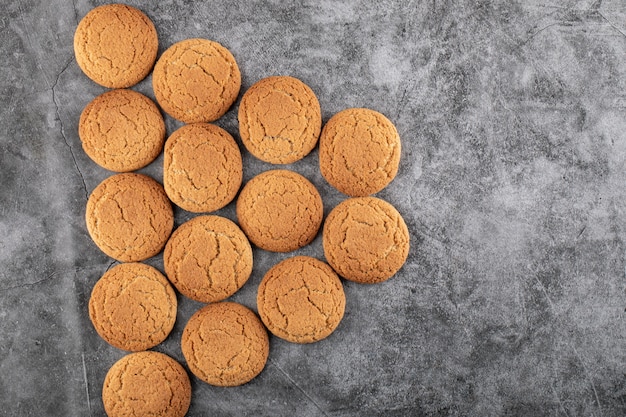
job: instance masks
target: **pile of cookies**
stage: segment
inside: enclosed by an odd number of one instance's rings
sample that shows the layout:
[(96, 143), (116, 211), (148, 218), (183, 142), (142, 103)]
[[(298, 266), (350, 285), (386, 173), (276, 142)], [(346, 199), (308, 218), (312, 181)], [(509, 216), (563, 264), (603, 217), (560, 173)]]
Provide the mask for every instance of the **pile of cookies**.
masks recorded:
[[(141, 10), (114, 3), (93, 9), (79, 22), (74, 39), (75, 60), (92, 81), (111, 89), (88, 104), (80, 116), (79, 133), (85, 153), (100, 166), (115, 173), (93, 189), (86, 206), (87, 230), (98, 248), (121, 263), (107, 271), (94, 286), (89, 303), (89, 315), (98, 334), (114, 347), (132, 352), (113, 365), (105, 377), (102, 395), (105, 409), (110, 416), (139, 412), (182, 417), (192, 401), (189, 375), (178, 361), (151, 349), (166, 339), (174, 326), (177, 308), (176, 291), (189, 298), (206, 304), (189, 319), (182, 334), (181, 349), (189, 370), (202, 381), (219, 386), (244, 385), (263, 370), (269, 354), (269, 333), (293, 343), (312, 343), (328, 337), (343, 318), (346, 301), (341, 278), (362, 283), (379, 283), (392, 277), (406, 261), (409, 248), (409, 229), (394, 206), (371, 195), (387, 186), (397, 174), (400, 156), (400, 138), (393, 124), (383, 115), (370, 109), (348, 109), (335, 114), (322, 129), (320, 104), (313, 91), (299, 79), (287, 76), (270, 76), (252, 85), (242, 97), (238, 111), (239, 135), (245, 149), (260, 160), (273, 164), (289, 164), (306, 157), (318, 144), (321, 175), (335, 188), (350, 197), (331, 210), (322, 227), (325, 261), (298, 255), (274, 265), (265, 275), (258, 288), (257, 314), (245, 306), (226, 300), (243, 286), (251, 275), (253, 262), (252, 245), (270, 252), (291, 252), (312, 242), (323, 224), (323, 200), (314, 185), (302, 175), (282, 168), (263, 172), (242, 186), (243, 166), (239, 145), (229, 133), (213, 123), (233, 105), (241, 89), (241, 76), (233, 54), (217, 42), (194, 38), (171, 45), (157, 61), (158, 40), (155, 26)], [(163, 151), (163, 185), (148, 176), (132, 172), (150, 164)], [(158, 104), (130, 88), (152, 72), (153, 91)], [(238, 224), (223, 217), (209, 214), (235, 201)], [(173, 204), (197, 215), (175, 229)], [(186, 124), (167, 137), (161, 108), (168, 115)], [(162, 252), (165, 274), (141, 262)]]

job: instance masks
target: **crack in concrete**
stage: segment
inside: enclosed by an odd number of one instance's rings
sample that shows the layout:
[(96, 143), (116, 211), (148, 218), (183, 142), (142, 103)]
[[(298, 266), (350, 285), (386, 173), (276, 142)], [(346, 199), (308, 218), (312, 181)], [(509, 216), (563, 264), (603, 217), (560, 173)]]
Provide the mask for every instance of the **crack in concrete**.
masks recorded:
[(617, 27), (607, 18), (604, 15), (599, 9), (595, 10), (595, 11), (603, 20), (607, 22), (609, 26), (610, 26), (620, 34), (626, 38), (626, 34)]
[(17, 289), (34, 286), (39, 284), (50, 280), (56, 276), (57, 274), (56, 272), (52, 272), (52, 273), (41, 279), (33, 282), (25, 283), (20, 284), (3, 288), (0, 289), (0, 293), (7, 292), (11, 290)]
[(83, 378), (86, 394), (87, 400), (87, 404), (90, 415), (91, 415), (91, 404), (89, 386), (87, 374), (87, 370), (85, 361), (85, 357), (84, 353), (81, 353), (82, 365), (83, 374)]
[(72, 5), (74, 16), (74, 18), (76, 26), (78, 25), (79, 21), (78, 16), (78, 12), (76, 6), (76, 0), (72, 0)]
[(86, 202), (88, 198), (88, 192), (84, 176), (78, 164), (73, 148), (70, 143), (66, 134), (63, 122), (61, 117), (59, 104), (57, 100), (56, 93), (55, 89), (61, 76), (69, 67), (73, 59), (70, 57), (65, 65), (56, 77), (55, 82), (51, 85), (50, 89), (52, 93), (52, 100), (54, 104), (55, 108), (56, 119), (59, 121), (60, 129), (61, 136), (63, 137), (64, 143), (70, 152), (71, 157), (75, 168), (79, 175), (81, 179), (83, 189), (85, 197)]
[(305, 390), (286, 372), (273, 360), (270, 358), (268, 358), (268, 362), (275, 366), (278, 371), (292, 384), (292, 386), (299, 390), (317, 409), (321, 412), (323, 416), (328, 417), (328, 414), (324, 410)]
[[(52, 92), (52, 100), (54, 104), (56, 117), (59, 121), (60, 127), (60, 131), (66, 145), (70, 151), (74, 165), (80, 176), (85, 194), (86, 201), (88, 197), (88, 193), (84, 177), (78, 165), (73, 149), (68, 141), (60, 114), (59, 105), (57, 101), (55, 89), (62, 74), (66, 71), (74, 57), (70, 57), (62, 69), (57, 75), (53, 84), (51, 86), (38, 58), (36, 61), (37, 68), (41, 71), (45, 82)], [(18, 8), (23, 28), (25, 32), (29, 48), (34, 51), (33, 45), (26, 22), (24, 18), (24, 13), (22, 3), (18, 1)], [(76, 20), (77, 18), (76, 8), (74, 2), (73, 3)]]

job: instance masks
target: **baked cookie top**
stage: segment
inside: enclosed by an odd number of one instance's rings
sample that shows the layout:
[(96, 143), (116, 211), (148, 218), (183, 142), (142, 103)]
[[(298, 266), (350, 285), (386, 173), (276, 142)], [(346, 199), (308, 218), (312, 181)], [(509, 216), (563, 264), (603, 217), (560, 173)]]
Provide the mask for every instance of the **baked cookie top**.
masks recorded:
[(134, 173), (114, 174), (101, 182), (93, 191), (89, 197), (86, 208), (86, 222), (88, 231), (95, 244), (107, 255), (122, 262), (134, 262), (144, 260), (158, 254), (163, 248), (172, 231), (174, 220), (171, 204), (161, 185), (148, 176)]
[(191, 398), (191, 386), (189, 378), (185, 370), (177, 361), (162, 353), (151, 351), (131, 353), (123, 357), (110, 368), (105, 377), (102, 392), (102, 398), (105, 410), (109, 417), (122, 417), (148, 415), (152, 416), (183, 417), (189, 409)]
[(221, 386), (237, 386), (247, 383), (259, 374), (265, 366), (269, 352), (269, 339), (264, 326), (255, 313), (243, 305), (231, 302), (222, 302), (209, 304), (197, 311), (189, 320), (183, 331), (181, 342), (182, 351), (190, 370), (200, 379), (212, 385)]
[(177, 301), (175, 293), (168, 281), (160, 272), (151, 266), (139, 263), (124, 263), (116, 266), (107, 271), (98, 281), (93, 288), (89, 302), (89, 316), (98, 334), (111, 345), (120, 349), (130, 351), (141, 351), (156, 346), (167, 338), (175, 323), (177, 310)]
[(197, 123), (183, 126), (174, 132), (167, 140), (164, 152), (164, 188), (169, 198), (178, 206), (188, 211), (195, 212), (212, 212), (225, 206), (233, 200), (241, 186), (243, 169), (241, 153), (233, 137), (223, 129), (215, 125), (206, 123)]
[(240, 136), (245, 147), (256, 157), (264, 161), (276, 164), (288, 164), (301, 159), (312, 151), (317, 143), (321, 128), (321, 110), (318, 100), (311, 88), (298, 79), (290, 76), (272, 76), (259, 81), (249, 88), (243, 96), (240, 104), (238, 113)]
[(181, 293), (189, 298), (205, 303), (220, 301), (227, 298), (243, 286), (248, 279), (252, 271), (253, 260), (251, 247), (246, 237), (236, 224), (225, 218), (212, 215), (205, 215), (196, 217), (184, 223), (175, 230), (165, 247), (164, 254), (164, 263), (165, 271), (170, 281)]
[(393, 276), (402, 266), (407, 258), (409, 250), (409, 234), (408, 229), (400, 213), (390, 204), (383, 200), (373, 197), (348, 198), (335, 207), (329, 214), (325, 222), (323, 230), (323, 246), (325, 256), (328, 262), (338, 274), (349, 280), (362, 283), (378, 283), (386, 280)]
[(181, 41), (173, 45), (164, 52), (158, 60), (154, 68), (152, 81), (154, 93), (159, 104), (163, 110), (176, 119), (186, 123), (210, 122), (219, 118), (229, 109), (236, 99), (241, 85), (241, 75), (234, 57), (225, 47), (214, 41), (194, 38)]
[(293, 343), (309, 343), (318, 341), (327, 337), (336, 329), (344, 314), (346, 300), (342, 284), (339, 278), (329, 265), (312, 257), (298, 256), (283, 261), (272, 267), (265, 275), (258, 288), (257, 305), (260, 317), (271, 333)]
[(325, 125), (320, 136), (319, 155), (319, 161), (321, 173), (330, 184), (341, 192), (353, 197), (370, 195), (379, 192), (389, 184), (396, 176), (399, 165), (401, 150), (400, 137), (393, 123), (382, 114), (373, 110), (362, 108), (350, 108), (342, 111), (334, 115)]
[(121, 4), (109, 4), (94, 8), (82, 18), (77, 27), (74, 37), (74, 50), (77, 63), (84, 73), (93, 81), (107, 88), (126, 88), (136, 84), (147, 76), (152, 68), (156, 59), (158, 47), (158, 39), (156, 30), (153, 23), (143, 12), (133, 7)]
[(162, 150), (165, 137), (165, 124), (162, 116), (155, 103), (145, 96), (135, 91), (124, 89), (119, 89), (106, 92), (98, 96), (87, 105), (80, 116), (79, 125), (79, 134), (84, 151), (92, 160), (105, 169), (117, 172), (125, 172), (137, 170), (147, 165), (157, 157)]
[(313, 184), (300, 174), (287, 170), (271, 170), (262, 173), (253, 178), (244, 186), (237, 200), (236, 209), (238, 219), (241, 227), (252, 243), (265, 250), (276, 252), (288, 252), (304, 246), (311, 242), (316, 235), (321, 225), (323, 214), (323, 206), (321, 197)]

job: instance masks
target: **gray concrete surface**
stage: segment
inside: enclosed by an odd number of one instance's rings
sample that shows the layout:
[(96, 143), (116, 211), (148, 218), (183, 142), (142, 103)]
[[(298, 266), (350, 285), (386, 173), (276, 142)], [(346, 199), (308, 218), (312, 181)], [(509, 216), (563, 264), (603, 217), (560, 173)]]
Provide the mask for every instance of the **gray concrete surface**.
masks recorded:
[[(346, 317), (332, 336), (316, 344), (300, 346), (271, 337), (270, 359), (261, 375), (245, 386), (230, 389), (211, 387), (194, 379), (190, 416), (494, 416), (621, 416), (626, 414), (625, 240), (626, 236), (626, 4), (623, 0), (413, 1), (254, 1), (198, 2), (170, 0), (155, 2), (129, 1), (155, 21), (162, 51), (176, 41), (196, 36), (216, 40), (231, 49), (241, 68), (244, 89), (267, 75), (294, 75), (306, 82), (319, 95), (324, 121), (343, 108), (364, 105), (384, 113), (398, 126), (403, 146), (399, 176), (378, 195), (396, 206), (409, 225), (412, 246), (407, 264), (393, 279), (370, 287), (345, 282), (347, 301)], [(99, 1), (4, 1), (0, 27), (0, 393), (0, 414), (10, 416), (103, 416), (100, 392), (106, 370), (125, 353), (101, 341), (88, 320), (87, 303), (93, 283), (113, 264), (90, 240), (83, 220), (87, 195), (110, 173), (96, 166), (83, 152), (76, 129), (80, 112), (89, 101), (105, 90), (84, 77), (73, 58), (72, 39), (78, 21)], [(254, 272), (246, 286), (231, 298), (255, 309), (256, 287), (269, 267), (287, 256), (255, 250)], [(316, 152), (288, 167), (309, 177), (323, 196), (326, 212), (345, 198), (320, 177)], [(175, 332), (157, 349), (183, 361), (179, 341), (185, 322), (200, 304), (181, 298)], [(244, 152), (244, 180), (272, 167)], [(238, 139), (236, 105), (218, 123)], [(295, 253), (323, 257), (320, 236), (311, 245)], [(161, 180), (162, 157), (141, 171)], [(134, 88), (154, 98), (150, 77)], [(236, 219), (232, 204), (217, 213)], [(181, 125), (167, 117), (168, 134)], [(177, 210), (177, 225), (192, 216)], [(161, 256), (147, 262), (162, 270)]]

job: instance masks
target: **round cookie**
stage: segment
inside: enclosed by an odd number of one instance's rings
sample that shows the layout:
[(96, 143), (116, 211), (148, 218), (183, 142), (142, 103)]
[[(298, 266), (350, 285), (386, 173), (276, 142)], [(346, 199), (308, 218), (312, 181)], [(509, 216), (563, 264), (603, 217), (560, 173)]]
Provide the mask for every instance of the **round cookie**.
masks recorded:
[(241, 154), (235, 141), (230, 134), (223, 129), (215, 125), (206, 123), (197, 123), (183, 126), (174, 132), (166, 142), (164, 153), (164, 188), (170, 200), (180, 207), (191, 212), (212, 212), (225, 206), (234, 199), (241, 185), (243, 168)]
[(74, 50), (77, 63), (84, 73), (93, 81), (105, 87), (112, 88), (126, 88), (136, 84), (147, 76), (152, 68), (156, 59), (158, 47), (158, 39), (156, 29), (150, 19), (138, 9), (122, 4), (109, 4), (94, 8), (82, 18), (77, 27), (74, 37)]
[(241, 227), (252, 243), (265, 250), (276, 252), (289, 252), (304, 246), (311, 242), (316, 235), (321, 225), (323, 214), (322, 199), (314, 185), (301, 175), (287, 170), (271, 170), (262, 173), (253, 178), (245, 185), (240, 194), (236, 206), (237, 216)]
[(128, 263), (115, 266), (106, 272), (98, 281), (93, 288), (89, 302), (89, 316), (97, 332), (103, 339), (116, 348), (129, 351), (139, 351), (146, 350), (157, 345), (166, 339), (175, 324), (177, 308), (177, 301), (175, 293), (168, 281), (160, 272), (151, 266), (139, 263)]
[(265, 275), (258, 288), (257, 305), (260, 317), (271, 333), (290, 342), (299, 343), (310, 343), (318, 341), (327, 337), (336, 329), (344, 314), (346, 300), (342, 284), (339, 278), (329, 265), (314, 258), (303, 256), (297, 256), (283, 261), (272, 267)]
[(277, 164), (285, 164), (292, 163), (305, 157), (315, 146), (319, 138), (321, 127), (321, 111), (319, 103), (313, 91), (308, 86), (298, 79), (288, 76), (272, 76), (259, 81), (249, 88), (243, 96), (240, 104), (238, 113), (240, 136), (245, 147), (256, 157), (266, 162)]
[(105, 411), (109, 417), (124, 417), (145, 415), (167, 417), (183, 417), (188, 411), (191, 400), (191, 385), (189, 377), (181, 364), (167, 355), (152, 351), (146, 351), (129, 354), (123, 357), (110, 368), (105, 377), (102, 392), (102, 398)]
[(239, 92), (241, 84), (241, 75), (234, 57), (229, 51), (217, 42), (203, 39), (188, 39), (176, 43), (166, 50), (156, 63), (153, 74), (153, 89), (157, 100), (163, 110), (176, 119), (186, 123), (209, 122), (216, 120), (224, 114), (234, 102)]
[(163, 118), (155, 103), (145, 96), (135, 91), (124, 89), (120, 89), (107, 92), (98, 96), (87, 105), (80, 116), (79, 127), (79, 134), (84, 151), (92, 160), (105, 169), (117, 172), (125, 172), (137, 170), (147, 165), (157, 157), (163, 148), (165, 136), (165, 126)]
[(342, 111), (334, 115), (325, 125), (320, 136), (319, 159), (321, 173), (329, 183), (342, 193), (355, 197), (362, 196), (367, 196), (378, 192), (387, 186), (396, 176), (400, 160), (401, 148), (399, 135), (394, 125), (383, 115), (373, 110), (362, 108), (350, 108)]
[(255, 313), (243, 305), (231, 302), (221, 302), (207, 305), (199, 310), (190, 318), (183, 331), (181, 342), (182, 352), (192, 373), (209, 384), (217, 386), (237, 386), (247, 383), (255, 377), (263, 370), (269, 355), (269, 338), (264, 326)]
[(164, 252), (164, 265), (166, 274), (174, 286), (184, 295), (194, 300), (206, 303), (220, 301), (229, 297), (242, 287), (248, 279), (252, 271), (253, 260), (251, 247), (246, 237), (236, 224), (225, 218), (213, 215), (197, 216), (176, 229), (167, 243)]
[(86, 222), (88, 231), (95, 244), (107, 255), (122, 262), (134, 262), (144, 260), (157, 254), (161, 251), (170, 235), (174, 224), (174, 218), (171, 204), (161, 185), (148, 176), (134, 173), (115, 174), (101, 182), (93, 191), (88, 200), (86, 208)]
[(408, 229), (402, 217), (392, 205), (380, 199), (373, 197), (349, 198), (335, 207), (329, 214), (325, 222), (323, 230), (323, 246), (325, 256), (328, 262), (338, 274), (349, 280), (361, 283), (377, 283), (385, 281), (394, 275), (406, 261), (409, 250), (409, 234)]

